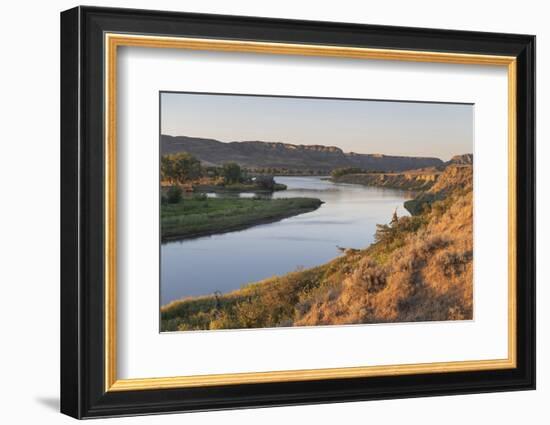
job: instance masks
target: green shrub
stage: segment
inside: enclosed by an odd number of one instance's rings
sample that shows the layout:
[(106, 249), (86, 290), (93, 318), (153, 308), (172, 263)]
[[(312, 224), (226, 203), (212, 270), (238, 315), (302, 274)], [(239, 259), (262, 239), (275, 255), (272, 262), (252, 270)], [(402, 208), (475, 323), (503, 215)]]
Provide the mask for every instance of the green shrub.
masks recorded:
[(181, 201), (182, 197), (182, 190), (180, 186), (176, 185), (172, 186), (170, 186), (166, 193), (166, 199), (167, 203), (174, 204), (178, 203)]
[(224, 180), (226, 184), (237, 183), (241, 181), (242, 175), (241, 167), (236, 163), (231, 162), (223, 164), (222, 173)]
[(331, 176), (335, 178), (341, 177), (348, 174), (356, 174), (365, 172), (362, 169), (354, 167), (344, 167), (342, 168), (338, 168), (334, 169), (331, 173)]

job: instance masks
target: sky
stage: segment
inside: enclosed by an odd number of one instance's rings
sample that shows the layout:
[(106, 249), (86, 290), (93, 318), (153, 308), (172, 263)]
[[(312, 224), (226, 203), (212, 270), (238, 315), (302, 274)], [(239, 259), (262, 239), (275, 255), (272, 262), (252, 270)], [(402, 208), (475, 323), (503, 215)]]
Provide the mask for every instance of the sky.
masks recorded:
[(280, 142), (296, 144), (336, 146), (347, 152), (412, 156), (428, 156), (448, 160), (454, 155), (473, 152), (473, 105), (367, 100), (307, 98), (162, 92), (161, 97), (161, 133), (174, 136), (187, 136), (216, 139), (223, 142), (259, 140), (269, 142)]

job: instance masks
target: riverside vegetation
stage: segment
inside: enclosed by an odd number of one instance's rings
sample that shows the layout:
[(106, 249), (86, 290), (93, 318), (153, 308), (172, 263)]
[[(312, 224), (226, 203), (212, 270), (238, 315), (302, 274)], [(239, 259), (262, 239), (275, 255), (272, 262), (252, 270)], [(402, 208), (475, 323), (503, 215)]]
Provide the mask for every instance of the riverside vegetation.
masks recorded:
[[(265, 195), (277, 190), (286, 190), (286, 186), (275, 182), (273, 177), (269, 175), (250, 176), (236, 163), (226, 163), (219, 167), (203, 167), (200, 161), (188, 153), (182, 152), (161, 156), (161, 182), (163, 187), (161, 191), (161, 237), (163, 241), (190, 238), (244, 229), (255, 225), (273, 222), (317, 209), (323, 203), (317, 198), (305, 198), (273, 199), (256, 195), (251, 199), (236, 197), (225, 197), (224, 194), (247, 192)], [(209, 198), (206, 193), (216, 193), (221, 197)]]
[(300, 270), (247, 285), (230, 293), (199, 296), (171, 302), (161, 308), (161, 330), (166, 331), (320, 325), (472, 319), (473, 310), (472, 165), (448, 164), (431, 183), (423, 188), (407, 207), (413, 214), (409, 217), (398, 217), (395, 213), (389, 224), (378, 225), (374, 243), (363, 250), (345, 249), (342, 255), (321, 266)]
[(164, 205), (161, 210), (162, 240), (183, 239), (244, 229), (255, 225), (273, 222), (296, 215), (312, 211), (318, 208), (322, 203), (319, 199), (311, 198), (268, 199), (256, 197), (250, 199), (238, 198), (208, 198), (204, 195), (181, 199), (178, 203)]

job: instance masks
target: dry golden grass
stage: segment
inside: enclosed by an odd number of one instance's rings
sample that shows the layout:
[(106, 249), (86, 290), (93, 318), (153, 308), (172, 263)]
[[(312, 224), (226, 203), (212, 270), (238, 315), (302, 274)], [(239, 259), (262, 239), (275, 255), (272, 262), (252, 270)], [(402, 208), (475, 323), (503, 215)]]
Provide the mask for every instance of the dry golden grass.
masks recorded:
[[(384, 240), (373, 246), (363, 254), (354, 271), (329, 293), (314, 302), (307, 311), (295, 321), (295, 325), (398, 322), (438, 320), (456, 320), (471, 319), (473, 312), (473, 275), (472, 192), (471, 167), (451, 167), (432, 188), (432, 192), (448, 191), (448, 198), (431, 206), (431, 211), (425, 213), (427, 224), (416, 231), (405, 235), (400, 247), (385, 256), (377, 256), (378, 251), (383, 250), (390, 241)], [(401, 223), (410, 219), (403, 216)]]

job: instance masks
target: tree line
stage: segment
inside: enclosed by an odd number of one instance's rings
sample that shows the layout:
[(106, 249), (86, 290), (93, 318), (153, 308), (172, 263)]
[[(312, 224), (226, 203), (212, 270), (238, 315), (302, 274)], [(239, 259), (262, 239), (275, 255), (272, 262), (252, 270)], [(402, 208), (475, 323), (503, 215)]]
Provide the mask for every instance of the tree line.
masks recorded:
[(231, 162), (225, 164), (221, 167), (204, 167), (199, 160), (189, 153), (183, 152), (172, 154), (162, 156), (160, 165), (161, 179), (168, 182), (172, 185), (179, 185), (195, 181), (203, 177), (222, 177), (225, 183), (231, 184), (241, 182), (245, 176), (242, 169), (237, 163)]

